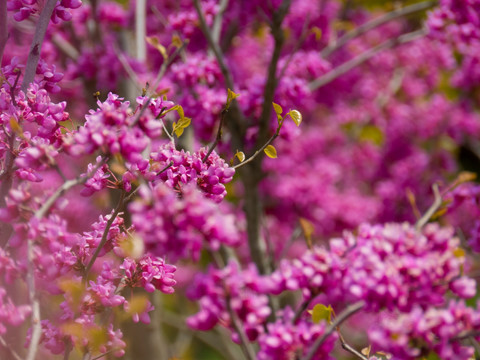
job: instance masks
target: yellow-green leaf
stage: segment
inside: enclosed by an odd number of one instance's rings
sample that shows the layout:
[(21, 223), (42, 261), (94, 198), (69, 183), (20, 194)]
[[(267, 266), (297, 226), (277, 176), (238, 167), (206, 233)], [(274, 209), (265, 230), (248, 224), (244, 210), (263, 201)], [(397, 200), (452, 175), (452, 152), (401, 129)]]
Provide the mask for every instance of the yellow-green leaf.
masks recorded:
[(475, 180), (477, 176), (475, 173), (466, 171), (462, 171), (458, 176), (456, 180), (456, 182), (461, 183), (469, 182)]
[(365, 125), (361, 130), (359, 135), (359, 139), (365, 141), (370, 142), (376, 145), (382, 145), (384, 140), (384, 135), (382, 131), (376, 126), (372, 125)]
[(180, 48), (183, 44), (183, 43), (179, 36), (175, 34), (175, 35), (172, 36), (172, 45), (178, 48)]
[(318, 323), (322, 320), (329, 322), (327, 323), (331, 323), (331, 319), (333, 310), (330, 304), (328, 307), (322, 304), (316, 304), (313, 309), (308, 312), (312, 315), (312, 320), (314, 323)]
[(106, 344), (108, 341), (108, 335), (106, 329), (100, 327), (94, 326), (96, 327), (89, 328), (86, 332), (86, 338), (88, 339), (89, 343), (89, 349), (93, 352), (97, 352), (99, 351), (101, 346)]
[(465, 256), (465, 250), (460, 247), (457, 247), (453, 252), (454, 256), (457, 258), (464, 258)]
[[(180, 105), (176, 105), (168, 109), (166, 109), (163, 113), (163, 114), (167, 114), (169, 112), (178, 110), (179, 106)], [(166, 100), (166, 99), (167, 98), (163, 99)]]
[(274, 146), (270, 145), (268, 145), (264, 150), (265, 153), (268, 157), (273, 158), (277, 158), (277, 152)]
[(160, 43), (158, 38), (153, 36), (151, 37), (147, 37), (145, 38), (148, 44), (152, 45), (155, 48), (161, 53), (162, 57), (166, 60), (168, 57), (167, 51), (165, 47), (162, 45)]
[(301, 126), (300, 125), (302, 121), (302, 117), (301, 113), (297, 110), (290, 110), (288, 114), (293, 120), (297, 126)]
[(184, 129), (188, 127), (191, 123), (191, 118), (185, 117), (184, 117), (180, 119), (177, 124), (177, 127), (180, 127)]
[(306, 219), (304, 218), (300, 218), (299, 220), (300, 226), (302, 230), (306, 240), (309, 248), (312, 248), (312, 236), (314, 232), (314, 227), (312, 223)]
[(226, 108), (228, 109), (232, 101), (237, 98), (237, 97), (241, 95), (234, 92), (230, 89), (228, 87), (227, 92), (227, 97)]
[(239, 151), (238, 150), (235, 154), (235, 158), (236, 156), (240, 162), (243, 162), (245, 159), (245, 154), (243, 152)]
[(23, 130), (19, 123), (17, 121), (14, 117), (11, 117), (10, 120), (10, 126), (13, 132), (19, 136), (22, 136), (23, 138)]
[(316, 41), (319, 41), (321, 39), (322, 35), (322, 31), (319, 27), (315, 26), (311, 29), (311, 31), (315, 36)]
[(176, 110), (178, 114), (181, 119), (184, 118), (185, 114), (184, 116), (184, 111), (182, 106), (178, 105), (178, 108), (177, 106)]
[(180, 127), (176, 127), (174, 130), (175, 133), (177, 137), (179, 137), (183, 134), (184, 130), (184, 128)]
[(277, 115), (281, 115), (283, 111), (282, 107), (279, 105), (273, 102), (273, 104), (272, 102), (275, 111)]

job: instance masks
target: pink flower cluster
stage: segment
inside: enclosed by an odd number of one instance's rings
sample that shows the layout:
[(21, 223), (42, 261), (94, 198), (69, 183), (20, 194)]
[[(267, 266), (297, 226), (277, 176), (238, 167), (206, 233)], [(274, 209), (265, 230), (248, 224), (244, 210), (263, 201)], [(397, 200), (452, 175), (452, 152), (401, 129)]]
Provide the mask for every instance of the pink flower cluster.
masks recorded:
[(192, 153), (182, 150), (176, 150), (173, 145), (168, 144), (161, 147), (156, 151), (151, 153), (151, 158), (156, 169), (161, 170), (171, 163), (172, 165), (165, 171), (159, 174), (159, 178), (168, 185), (174, 189), (180, 189), (185, 185), (191, 183), (197, 184), (207, 198), (211, 199), (218, 203), (221, 202), (226, 194), (225, 184), (231, 181), (235, 172), (214, 150), (205, 161), (203, 161), (207, 153), (208, 148), (203, 148), (198, 151)]
[(230, 261), (223, 269), (210, 268), (207, 274), (200, 274), (196, 276), (193, 287), (187, 292), (190, 299), (198, 301), (200, 306), (200, 311), (187, 319), (187, 324), (194, 329), (206, 331), (212, 329), (215, 325), (220, 324), (232, 330), (232, 338), (237, 344), (241, 342), (240, 335), (236, 332), (234, 322), (238, 323), (248, 340), (253, 341), (257, 340), (259, 336), (265, 332), (264, 327), (271, 310), (268, 304), (268, 297), (258, 291), (256, 278), (258, 274), (254, 267), (242, 271), (238, 263)]
[(415, 306), (443, 305), (446, 293), (450, 289), (460, 297), (469, 298), (475, 294), (476, 281), (465, 277), (457, 279), (461, 276), (465, 258), (459, 249), (460, 243), (453, 233), (453, 229), (442, 228), (434, 224), (427, 225), (423, 231), (419, 232), (409, 224), (392, 224), (382, 225), (362, 225), (355, 236), (346, 232), (342, 238), (330, 239), (329, 250), (322, 247), (316, 247), (306, 253), (298, 260), (284, 261), (278, 270), (271, 275), (271, 291), (278, 293), (285, 290), (302, 290), (306, 298), (315, 297), (320, 294), (326, 302), (333, 303), (344, 300), (355, 301), (364, 300), (369, 310), (377, 311), (383, 309), (409, 311)]
[(480, 328), (480, 313), (478, 308), (467, 307), (463, 301), (458, 302), (451, 300), (446, 308), (440, 308), (430, 307), (426, 309), (416, 306), (409, 313), (384, 313), (379, 322), (369, 330), (369, 338), (375, 347), (392, 354), (395, 359), (404, 360), (412, 360), (428, 354), (431, 348), (442, 359), (453, 359), (464, 360), (471, 359), (475, 350), (462, 344), (462, 340), (470, 335), (478, 340), (478, 332)]
[[(15, 12), (14, 17), (15, 21), (22, 21), (27, 19), (31, 16), (40, 12), (43, 8), (42, 4), (34, 0), (10, 0), (7, 2), (8, 10)], [(82, 0), (61, 0), (55, 7), (51, 19), (52, 22), (56, 24), (62, 20), (64, 21), (68, 21), (72, 19), (72, 15), (68, 9), (76, 9), (82, 5)]]
[(220, 207), (214, 202), (206, 197), (192, 185), (187, 185), (182, 188), (182, 192), (179, 194), (161, 182), (151, 187), (143, 186), (139, 191), (140, 199), (132, 203), (129, 208), (132, 218), (132, 222), (136, 232), (143, 240), (148, 251), (159, 256), (167, 255), (175, 260), (181, 258), (192, 258), (197, 261), (201, 251), (207, 243), (210, 250), (217, 251), (222, 244), (229, 246), (238, 245), (240, 239), (234, 215), (223, 213)]
[[(294, 316), (293, 311), (289, 308), (285, 308), (278, 316), (276, 321), (267, 325), (267, 331), (259, 337), (258, 341), (260, 348), (258, 355), (258, 360), (287, 360), (300, 355), (305, 356), (315, 340), (324, 334), (326, 323), (315, 324), (307, 320), (301, 319), (296, 323), (293, 322)], [(319, 360), (327, 360), (334, 359), (330, 354), (333, 349), (338, 336), (333, 333), (322, 345), (315, 353), (312, 359)]]

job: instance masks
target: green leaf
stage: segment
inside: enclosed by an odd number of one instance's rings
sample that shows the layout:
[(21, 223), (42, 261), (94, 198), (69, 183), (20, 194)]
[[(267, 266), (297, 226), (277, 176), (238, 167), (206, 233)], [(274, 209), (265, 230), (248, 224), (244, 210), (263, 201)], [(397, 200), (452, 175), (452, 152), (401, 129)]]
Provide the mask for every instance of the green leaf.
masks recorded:
[(290, 110), (287, 115), (289, 115), (295, 123), (299, 127), (302, 121), (302, 117), (301, 113), (297, 110)]
[(264, 150), (265, 153), (268, 157), (273, 158), (277, 158), (277, 152), (274, 146), (270, 145), (268, 145)]
[(331, 323), (331, 319), (333, 311), (333, 310), (330, 304), (327, 308), (325, 305), (321, 304), (316, 304), (313, 309), (308, 312), (312, 315), (312, 320), (314, 323), (318, 323), (322, 320), (329, 322), (327, 323)]
[(245, 159), (245, 154), (243, 152), (239, 151), (238, 150), (235, 154), (235, 158), (236, 156), (240, 162), (243, 162)]
[(277, 115), (281, 115), (283, 111), (282, 107), (279, 105), (273, 102), (272, 102), (274, 109)]
[(159, 51), (164, 59), (166, 60), (168, 57), (167, 51), (165, 47), (164, 46), (160, 44), (159, 39), (156, 37), (147, 37), (145, 38), (147, 42), (147, 43), (151, 45)]

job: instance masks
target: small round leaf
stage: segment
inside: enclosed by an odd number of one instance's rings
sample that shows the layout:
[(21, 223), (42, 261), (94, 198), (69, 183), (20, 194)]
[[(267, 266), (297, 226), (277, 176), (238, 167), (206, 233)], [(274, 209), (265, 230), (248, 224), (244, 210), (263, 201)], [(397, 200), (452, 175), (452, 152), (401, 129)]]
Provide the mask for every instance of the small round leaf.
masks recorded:
[(268, 145), (264, 150), (265, 153), (268, 157), (273, 158), (277, 158), (277, 152), (274, 146), (270, 145)]

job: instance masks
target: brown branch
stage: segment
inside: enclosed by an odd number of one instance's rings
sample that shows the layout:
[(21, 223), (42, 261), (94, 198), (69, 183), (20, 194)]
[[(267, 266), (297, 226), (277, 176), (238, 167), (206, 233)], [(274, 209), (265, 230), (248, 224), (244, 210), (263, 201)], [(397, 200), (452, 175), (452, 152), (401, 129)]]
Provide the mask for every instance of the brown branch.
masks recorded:
[(288, 12), (291, 1), (289, 0), (283, 0), (278, 9), (274, 12), (271, 25), (271, 30), (274, 41), (274, 48), (267, 73), (267, 78), (263, 94), (263, 99), (262, 112), (260, 118), (258, 136), (256, 145), (257, 148), (263, 144), (268, 136), (270, 122), (272, 111), (272, 103), (274, 99), (275, 91), (278, 84), (277, 73), (277, 67), (284, 41), (284, 35), (281, 27), (284, 19)]
[(342, 47), (351, 40), (363, 34), (388, 22), (418, 12), (426, 10), (437, 4), (437, 1), (426, 1), (418, 3), (397, 9), (378, 17), (359, 26), (353, 30), (345, 34), (332, 44), (324, 48), (321, 52), (321, 56), (325, 58)]
[(4, 50), (9, 36), (8, 30), (7, 13), (7, 0), (0, 0), (0, 67), (2, 62)]
[(54, 9), (57, 3), (57, 0), (47, 0), (36, 25), (34, 37), (31, 45), (28, 57), (23, 80), (21, 88), (25, 93), (28, 87), (34, 80), (35, 75), (40, 56), (42, 46), (46, 32), (48, 26)]
[(312, 360), (316, 353), (320, 347), (331, 334), (346, 320), (360, 310), (365, 306), (365, 302), (360, 301), (349, 306), (345, 309), (336, 317), (332, 323), (319, 338), (317, 338), (307, 354), (302, 360)]
[(382, 51), (392, 48), (396, 46), (410, 42), (420, 38), (424, 36), (428, 33), (426, 29), (421, 29), (416, 31), (401, 35), (396, 38), (388, 40), (366, 51), (354, 58), (346, 62), (329, 72), (313, 81), (309, 84), (309, 88), (311, 91), (315, 91), (331, 82), (352, 69), (364, 63)]

